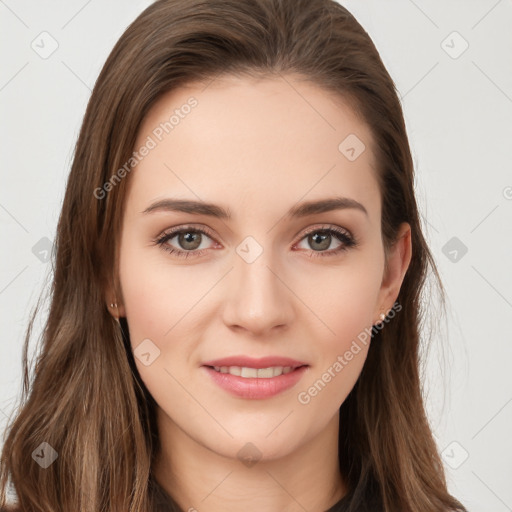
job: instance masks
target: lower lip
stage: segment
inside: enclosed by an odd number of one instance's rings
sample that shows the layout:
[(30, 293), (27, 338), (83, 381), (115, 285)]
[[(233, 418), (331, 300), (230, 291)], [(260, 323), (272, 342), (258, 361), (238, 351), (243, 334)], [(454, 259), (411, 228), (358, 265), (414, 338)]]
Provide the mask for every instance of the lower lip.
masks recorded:
[(294, 386), (302, 377), (308, 366), (302, 366), (286, 374), (270, 378), (246, 378), (219, 372), (208, 366), (202, 366), (217, 385), (236, 396), (251, 399), (265, 399), (276, 395)]

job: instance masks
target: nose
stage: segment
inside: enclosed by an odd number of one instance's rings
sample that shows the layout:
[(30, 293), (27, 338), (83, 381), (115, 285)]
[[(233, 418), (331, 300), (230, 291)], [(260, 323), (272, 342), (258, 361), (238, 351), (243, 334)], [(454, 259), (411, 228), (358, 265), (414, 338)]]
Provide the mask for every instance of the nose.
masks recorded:
[(223, 314), (224, 323), (232, 330), (245, 331), (255, 336), (269, 336), (274, 331), (289, 328), (295, 314), (294, 309), (294, 295), (287, 282), (286, 273), (273, 257), (270, 250), (263, 252), (252, 264), (235, 254), (234, 267), (229, 275)]

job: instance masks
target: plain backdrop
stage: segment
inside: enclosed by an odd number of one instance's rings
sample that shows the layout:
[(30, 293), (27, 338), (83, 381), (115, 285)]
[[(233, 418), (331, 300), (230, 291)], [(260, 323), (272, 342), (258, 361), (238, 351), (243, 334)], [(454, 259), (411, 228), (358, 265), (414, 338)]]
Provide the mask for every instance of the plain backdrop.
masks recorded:
[[(425, 368), (425, 398), (429, 416), (446, 467), (450, 491), (471, 511), (500, 512), (512, 511), (512, 381), (510, 363), (512, 359), (512, 85), (512, 4), (510, 0), (453, 1), (413, 0), (355, 0), (342, 2), (369, 32), (400, 92), (417, 174), (416, 189), (426, 234), (449, 296), (447, 322), (438, 329)], [(126, 27), (151, 1), (91, 0), (52, 1), (0, 0), (0, 76), (1, 140), (0, 234), (2, 242), (2, 263), (0, 267), (0, 312), (2, 324), (0, 350), (0, 427), (2, 432), (21, 388), (21, 349), (28, 318), (50, 271), (49, 257), (74, 146), (90, 92), (109, 52)], [(437, 299), (429, 296), (424, 300), (436, 310)]]

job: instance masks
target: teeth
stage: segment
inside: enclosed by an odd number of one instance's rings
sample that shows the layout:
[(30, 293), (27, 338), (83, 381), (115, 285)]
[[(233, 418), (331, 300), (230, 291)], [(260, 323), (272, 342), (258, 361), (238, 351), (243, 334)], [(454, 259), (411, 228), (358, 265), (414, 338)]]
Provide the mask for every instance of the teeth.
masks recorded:
[(252, 378), (257, 378), (258, 376), (258, 369), (252, 368), (242, 367), (241, 370), (241, 377)]
[(263, 368), (259, 369), (246, 367), (230, 366), (231, 367), (224, 366), (220, 367), (216, 366), (214, 368), (217, 372), (224, 373), (228, 373), (232, 375), (239, 376), (246, 378), (270, 378), (278, 376), (289, 373), (294, 370), (292, 367), (280, 367), (282, 366)]

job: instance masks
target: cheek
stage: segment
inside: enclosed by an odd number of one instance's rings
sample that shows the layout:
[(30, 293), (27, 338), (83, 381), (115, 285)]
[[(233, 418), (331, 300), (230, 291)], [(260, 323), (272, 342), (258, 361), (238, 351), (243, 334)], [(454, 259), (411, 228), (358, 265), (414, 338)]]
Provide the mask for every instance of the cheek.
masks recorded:
[(367, 257), (362, 254), (357, 263), (334, 269), (320, 281), (309, 277), (302, 290), (308, 289), (306, 302), (318, 319), (311, 339), (315, 339), (317, 350), (317, 362), (307, 382), (312, 388), (300, 389), (305, 393), (304, 404), (322, 391), (322, 398), (314, 401), (341, 405), (357, 380), (366, 359), (371, 339), (371, 331), (382, 278), (381, 260), (376, 257)]
[(186, 339), (183, 329), (187, 327), (187, 313), (198, 299), (197, 287), (191, 286), (190, 279), (182, 269), (168, 265), (163, 257), (156, 258), (157, 251), (126, 244), (122, 247), (119, 272), (123, 299), (134, 358), (139, 374), (150, 393), (159, 404), (167, 404), (167, 408), (186, 407), (186, 397), (180, 387), (172, 377), (176, 371), (175, 361), (185, 361), (190, 346), (185, 343), (173, 343), (173, 338)]
[(303, 281), (302, 294), (306, 299), (305, 301), (312, 311), (325, 326), (323, 340), (330, 340), (330, 344), (341, 348), (366, 327), (370, 327), (375, 319), (374, 314), (379, 294), (382, 277), (382, 269), (379, 260), (366, 257), (362, 257), (354, 264), (343, 265), (319, 276), (314, 274)]
[(174, 266), (167, 262), (163, 250), (155, 248), (142, 248), (128, 242), (121, 249), (121, 253), (119, 275), (126, 314), (129, 322), (132, 345), (136, 346), (142, 339), (147, 338), (163, 339), (165, 334), (180, 320), (200, 297), (201, 290), (206, 287), (201, 285), (201, 280), (184, 266)]

